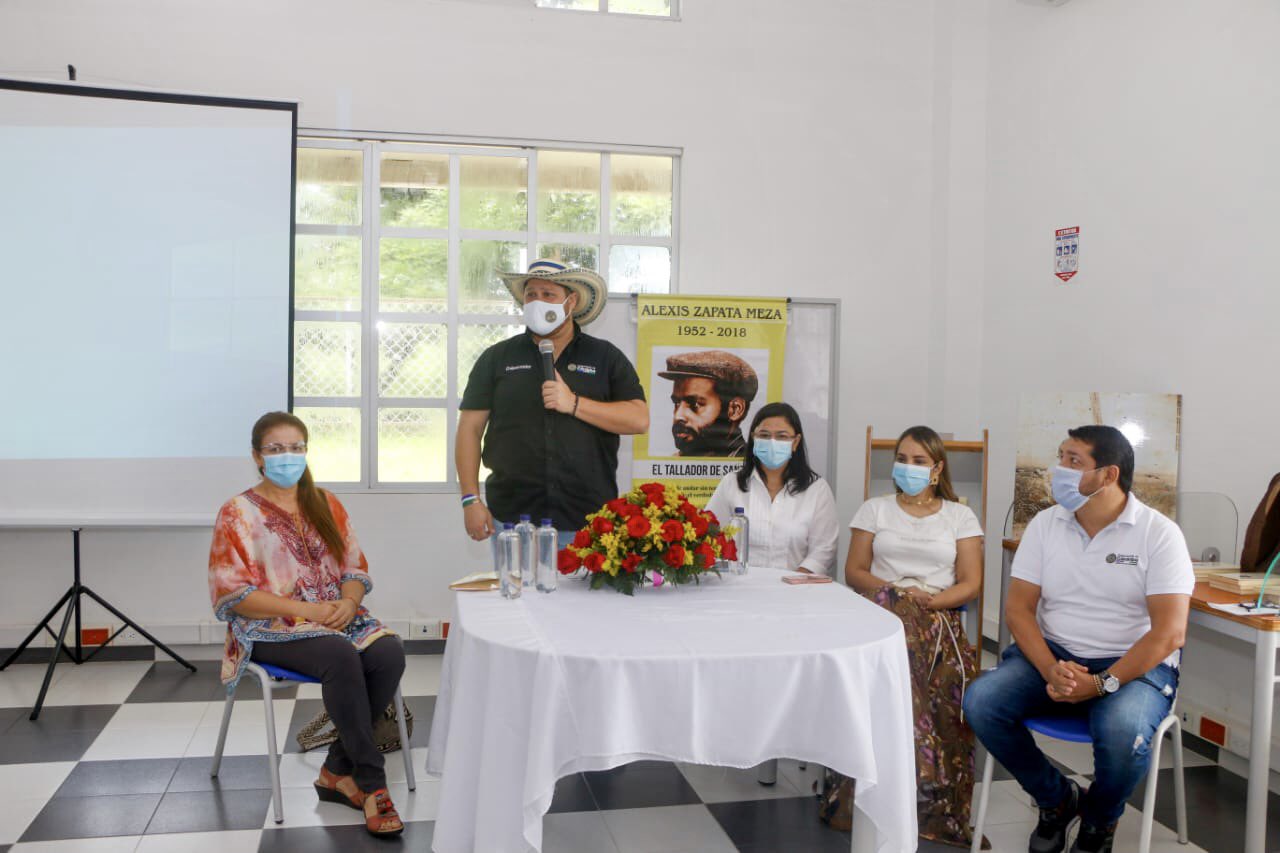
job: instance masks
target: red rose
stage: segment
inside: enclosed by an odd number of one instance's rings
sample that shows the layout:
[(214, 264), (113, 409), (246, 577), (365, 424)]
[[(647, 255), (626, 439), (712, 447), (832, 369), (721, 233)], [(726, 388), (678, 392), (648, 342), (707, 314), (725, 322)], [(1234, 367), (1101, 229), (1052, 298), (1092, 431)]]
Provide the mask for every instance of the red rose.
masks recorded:
[(707, 509), (704, 514), (704, 515), (709, 518), (710, 522), (718, 525), (719, 521), (715, 513)]
[(559, 551), (557, 560), (559, 572), (563, 574), (570, 574), (578, 570), (582, 565), (581, 559), (574, 553), (568, 549)]
[(727, 539), (723, 533), (717, 533), (714, 538), (715, 542), (720, 546), (722, 553), (725, 548), (727, 543)]
[(628, 519), (644, 515), (643, 514), (643, 509), (635, 504), (626, 501), (620, 516)]
[(633, 538), (638, 539), (648, 534), (651, 528), (651, 524), (649, 520), (642, 515), (638, 515), (632, 517), (627, 520), (626, 527), (627, 534)]
[(649, 506), (660, 507), (665, 504), (665, 496), (660, 492), (649, 492), (647, 495), (647, 502)]
[(639, 488), (642, 492), (647, 495), (651, 493), (663, 494), (665, 492), (665, 488), (662, 484), (656, 483), (649, 483), (641, 485)]
[(736, 544), (734, 541), (727, 541), (722, 548), (722, 557), (729, 561), (734, 561), (738, 559)]
[(604, 555), (598, 552), (593, 551), (586, 556), (583, 560), (583, 564), (591, 573), (599, 573), (602, 569), (605, 559)]
[(705, 567), (710, 568), (715, 562), (716, 558), (713, 547), (708, 543), (703, 543), (694, 551), (701, 559)]
[(572, 543), (575, 548), (585, 548), (590, 546), (593, 540), (590, 531), (584, 528), (578, 531), (575, 536)]
[(628, 502), (621, 498), (617, 498), (606, 503), (606, 509), (615, 514), (621, 516), (625, 514), (625, 507), (628, 506)]
[(673, 568), (679, 568), (683, 566), (686, 552), (682, 546), (678, 545), (671, 545), (663, 556), (664, 563)]
[(680, 505), (680, 510), (686, 520), (691, 521), (698, 517), (699, 513), (697, 507), (687, 501)]
[(597, 516), (592, 523), (592, 529), (598, 534), (602, 535), (613, 532), (614, 526), (611, 521), (603, 517)]
[(661, 535), (664, 540), (669, 543), (677, 542), (683, 538), (684, 534), (684, 525), (680, 522), (673, 519), (663, 523), (661, 527)]
[(699, 538), (706, 536), (710, 527), (710, 523), (704, 515), (699, 514), (690, 520), (696, 536)]
[(629, 573), (634, 573), (641, 560), (641, 556), (632, 553), (622, 560), (622, 569)]

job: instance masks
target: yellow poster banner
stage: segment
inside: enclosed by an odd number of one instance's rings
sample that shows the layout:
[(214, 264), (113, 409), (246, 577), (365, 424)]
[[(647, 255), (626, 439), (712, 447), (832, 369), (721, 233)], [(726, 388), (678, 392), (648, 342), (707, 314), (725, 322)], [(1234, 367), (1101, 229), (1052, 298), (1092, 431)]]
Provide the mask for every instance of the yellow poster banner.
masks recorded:
[(753, 412), (767, 402), (781, 401), (788, 308), (786, 298), (760, 298), (644, 295), (638, 297), (637, 369), (650, 404), (650, 432), (634, 439), (633, 486), (654, 481), (679, 489), (698, 507), (704, 506), (725, 474), (738, 470), (746, 450), (748, 430)]

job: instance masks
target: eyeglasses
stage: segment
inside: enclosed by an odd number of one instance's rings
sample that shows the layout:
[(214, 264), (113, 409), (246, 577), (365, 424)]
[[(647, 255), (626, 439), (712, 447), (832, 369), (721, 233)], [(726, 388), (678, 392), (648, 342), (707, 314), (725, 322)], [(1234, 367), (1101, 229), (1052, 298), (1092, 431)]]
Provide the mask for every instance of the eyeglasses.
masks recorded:
[(285, 453), (304, 454), (307, 452), (307, 445), (304, 441), (292, 444), (283, 444), (277, 443), (267, 444), (262, 447), (260, 451), (263, 455), (277, 455)]
[(760, 440), (773, 440), (789, 442), (795, 438), (795, 434), (785, 432), (771, 433), (767, 431), (758, 431), (752, 434), (754, 438)]

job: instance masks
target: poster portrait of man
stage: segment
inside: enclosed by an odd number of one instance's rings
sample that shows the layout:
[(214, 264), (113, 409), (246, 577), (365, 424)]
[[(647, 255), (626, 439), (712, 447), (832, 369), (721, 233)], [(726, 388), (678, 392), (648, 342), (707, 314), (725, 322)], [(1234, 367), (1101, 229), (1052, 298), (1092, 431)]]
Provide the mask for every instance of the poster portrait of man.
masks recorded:
[(758, 373), (746, 361), (732, 353), (719, 349), (674, 354), (666, 358), (666, 370), (657, 372), (659, 377), (671, 381), (672, 422), (671, 431), (677, 455), (691, 457), (733, 457), (745, 454), (746, 441), (741, 429), (760, 387)]

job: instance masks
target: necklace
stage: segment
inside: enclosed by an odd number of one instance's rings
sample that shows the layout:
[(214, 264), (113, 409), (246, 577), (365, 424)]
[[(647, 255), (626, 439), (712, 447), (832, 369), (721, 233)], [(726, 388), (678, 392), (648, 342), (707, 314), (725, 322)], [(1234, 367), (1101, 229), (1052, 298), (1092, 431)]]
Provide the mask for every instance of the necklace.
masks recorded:
[(918, 507), (930, 505), (938, 496), (932, 495), (923, 499), (918, 499), (914, 500), (909, 498), (903, 493), (898, 493), (897, 498), (904, 506), (914, 506)]

